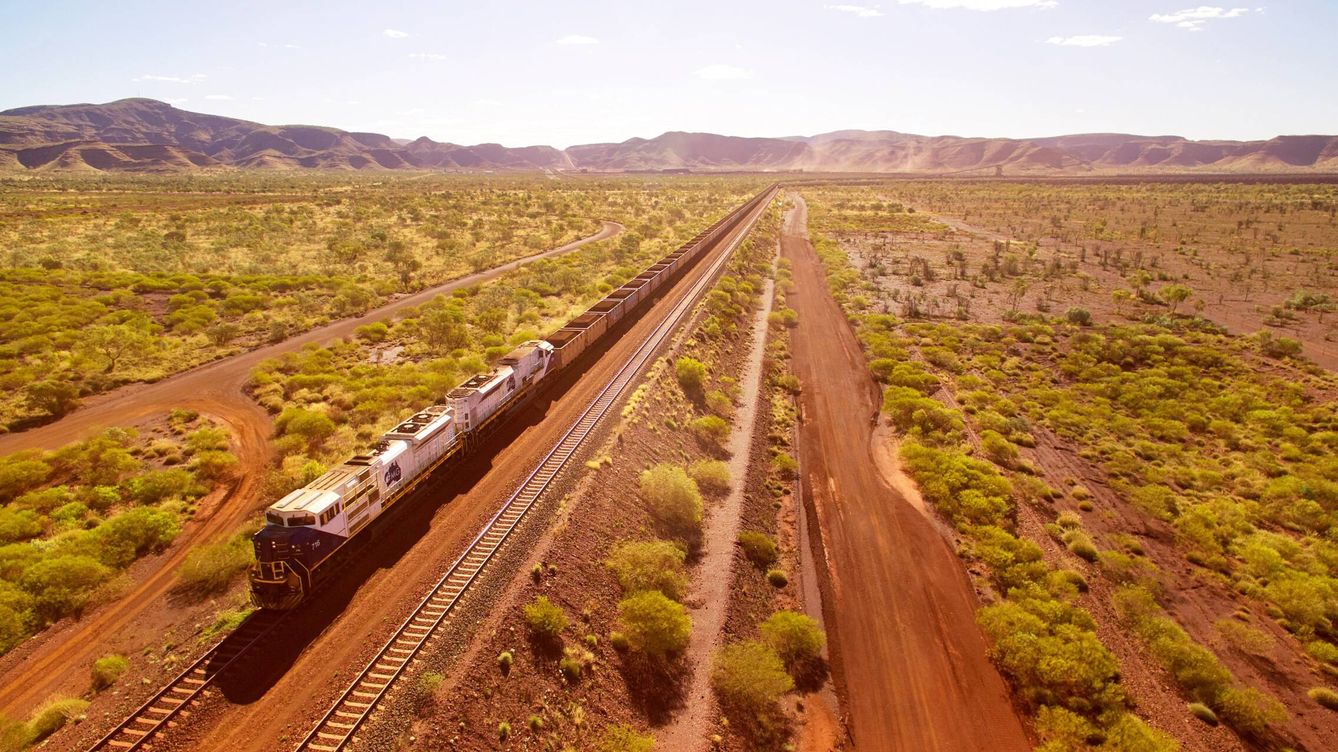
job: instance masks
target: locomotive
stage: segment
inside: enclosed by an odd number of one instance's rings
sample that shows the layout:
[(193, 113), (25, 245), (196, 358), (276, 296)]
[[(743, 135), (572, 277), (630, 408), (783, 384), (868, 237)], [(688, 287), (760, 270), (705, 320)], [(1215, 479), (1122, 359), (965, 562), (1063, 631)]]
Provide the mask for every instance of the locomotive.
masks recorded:
[(474, 376), (448, 392), (441, 404), (434, 404), (405, 419), (364, 452), (351, 458), (266, 508), (264, 527), (252, 537), (256, 562), (249, 574), (252, 599), (261, 608), (279, 610), (295, 608), (321, 583), (333, 575), (351, 542), (436, 470), (468, 452), (480, 436), (530, 399), (554, 372), (571, 364), (580, 354), (607, 335), (624, 318), (637, 311), (716, 241), (775, 193), (772, 185), (543, 340), (529, 341), (504, 356), (487, 372)]

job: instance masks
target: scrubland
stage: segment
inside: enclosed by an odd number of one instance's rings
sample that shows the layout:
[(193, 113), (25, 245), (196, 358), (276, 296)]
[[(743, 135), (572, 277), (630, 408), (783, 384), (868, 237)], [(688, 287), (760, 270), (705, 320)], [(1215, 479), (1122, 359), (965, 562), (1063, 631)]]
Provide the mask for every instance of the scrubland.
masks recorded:
[(903, 466), (945, 520), (986, 596), (977, 621), (994, 643), (993, 657), (1033, 716), (1044, 749), (1159, 749), (1322, 748), (1338, 734), (1338, 718), (1325, 702), (1338, 682), (1338, 407), (1338, 376), (1315, 362), (1330, 352), (1337, 233), (1334, 190), (1330, 186), (1078, 185), (979, 183), (891, 183), (869, 187), (808, 189), (814, 238), (835, 296), (852, 319), (883, 393), (883, 418), (891, 425)]
[[(355, 337), (266, 361), (256, 369), (247, 392), (274, 416), (274, 461), (259, 497), (233, 501), (259, 508), (353, 453), (408, 412), (441, 400), (448, 388), (486, 368), (518, 342), (542, 336), (733, 207), (755, 188), (757, 180), (475, 178), (420, 176), (371, 179), (317, 176), (251, 176), (14, 180), (0, 184), (0, 384), (0, 419), (16, 431), (78, 408), (79, 400), (128, 382), (151, 380), (366, 310), (395, 297), (592, 234), (606, 219), (624, 225), (621, 235), (561, 256), (534, 262), (480, 285), (438, 297), (403, 316), (359, 328)], [(120, 427), (54, 452), (27, 451), (0, 457), (0, 652), (61, 617), (115, 598), (130, 563), (167, 546), (193, 514), (196, 501), (225, 485), (236, 472), (228, 433), (193, 413), (179, 411)], [(192, 551), (179, 571), (180, 587), (209, 596), (227, 589), (250, 560), (243, 532)]]

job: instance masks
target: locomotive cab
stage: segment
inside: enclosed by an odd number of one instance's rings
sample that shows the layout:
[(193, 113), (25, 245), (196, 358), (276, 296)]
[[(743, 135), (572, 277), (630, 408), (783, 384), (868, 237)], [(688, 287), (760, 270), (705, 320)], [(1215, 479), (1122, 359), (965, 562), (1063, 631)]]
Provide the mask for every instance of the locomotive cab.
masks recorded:
[(282, 610), (294, 608), (312, 588), (314, 572), (320, 563), (337, 550), (343, 541), (342, 537), (322, 530), (317, 526), (331, 522), (339, 506), (336, 496), (324, 512), (317, 513), (309, 510), (315, 500), (307, 489), (300, 489), (266, 511), (266, 525), (252, 537), (256, 563), (249, 574), (253, 600), (262, 608)]

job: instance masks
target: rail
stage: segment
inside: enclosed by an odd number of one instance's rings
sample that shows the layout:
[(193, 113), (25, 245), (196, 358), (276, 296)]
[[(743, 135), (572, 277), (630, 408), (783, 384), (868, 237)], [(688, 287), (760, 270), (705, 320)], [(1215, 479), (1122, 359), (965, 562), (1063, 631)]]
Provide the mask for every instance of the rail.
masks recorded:
[[(355, 734), (433, 636), (510, 535), (581, 448), (597, 426), (723, 268), (733, 249), (719, 254), (712, 265), (585, 409), (577, 420), (458, 557), (410, 615), (296, 748), (300, 751), (337, 752), (353, 741)], [(740, 208), (740, 217), (747, 217), (775, 193), (773, 188)], [(735, 246), (746, 234), (750, 224), (731, 241)]]
[(252, 615), (240, 626), (209, 649), (197, 660), (177, 675), (130, 716), (115, 727), (90, 747), (89, 752), (117, 751), (128, 752), (139, 749), (156, 734), (184, 712), (218, 676), (248, 650), (276, 628), (283, 620), (284, 612), (262, 611)]

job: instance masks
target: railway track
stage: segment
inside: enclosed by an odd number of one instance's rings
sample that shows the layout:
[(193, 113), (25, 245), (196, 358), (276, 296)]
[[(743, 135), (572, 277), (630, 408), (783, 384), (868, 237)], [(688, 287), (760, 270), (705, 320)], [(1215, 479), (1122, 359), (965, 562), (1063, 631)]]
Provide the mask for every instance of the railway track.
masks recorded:
[(194, 704), (213, 681), (249, 649), (281, 624), (284, 612), (262, 611), (254, 614), (235, 630), (222, 639), (142, 705), (130, 716), (110, 731), (89, 748), (90, 752), (129, 752), (139, 749), (161, 730), (168, 727)]
[[(511, 533), (582, 446), (605, 415), (699, 297), (706, 286), (717, 275), (730, 254), (722, 252), (707, 271), (586, 408), (564, 436), (476, 536), (390, 640), (297, 748), (319, 752), (343, 749), (390, 688), (444, 622), (457, 603)], [(288, 612), (258, 611), (176, 676), (123, 721), (86, 749), (90, 752), (133, 752), (148, 746), (155, 737), (189, 714), (189, 709), (201, 699), (209, 686), (251, 649), (282, 624)], [(735, 244), (747, 233), (747, 228), (723, 240)], [(756, 212), (756, 204), (740, 208), (745, 212)]]
[[(607, 413), (615, 405), (721, 271), (733, 251), (719, 253), (708, 270), (598, 394), (571, 427), (453, 563), (417, 607), (295, 749), (301, 752), (340, 752), (355, 740), (354, 736), (444, 623), (468, 590), (533, 506), (582, 448)], [(737, 245), (752, 227), (750, 221), (724, 242)]]

